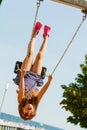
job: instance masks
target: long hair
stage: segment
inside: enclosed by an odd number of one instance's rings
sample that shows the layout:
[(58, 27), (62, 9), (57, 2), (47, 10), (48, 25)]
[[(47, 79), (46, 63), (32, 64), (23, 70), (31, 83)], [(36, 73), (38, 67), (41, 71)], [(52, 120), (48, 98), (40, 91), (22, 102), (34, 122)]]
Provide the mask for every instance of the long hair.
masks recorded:
[[(32, 97), (32, 98), (28, 100), (27, 98), (23, 98), (21, 102), (18, 106), (18, 109), (20, 117), (25, 120), (29, 120), (25, 118), (24, 117), (22, 114), (22, 110), (25, 106), (27, 104), (32, 104), (35, 110), (36, 113), (37, 105), (37, 97)], [(34, 117), (35, 113), (32, 115), (31, 114), (31, 119)]]

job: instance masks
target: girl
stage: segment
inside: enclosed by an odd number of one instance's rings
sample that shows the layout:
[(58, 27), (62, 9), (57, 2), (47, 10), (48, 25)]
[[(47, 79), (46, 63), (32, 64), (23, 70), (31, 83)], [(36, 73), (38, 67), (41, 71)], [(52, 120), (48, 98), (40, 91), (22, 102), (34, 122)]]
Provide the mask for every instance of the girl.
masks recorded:
[(42, 63), (43, 59), (46, 49), (47, 43), (49, 36), (49, 35), (51, 28), (49, 26), (45, 25), (44, 28), (43, 38), (43, 42), (38, 53), (34, 62), (33, 63), (34, 53), (35, 39), (40, 30), (42, 26), (43, 25), (39, 22), (38, 21), (35, 25), (30, 42), (28, 46), (28, 51), (26, 56), (22, 64), (21, 69), (17, 74), (16, 78), (12, 80), (14, 80), (15, 84), (19, 85), (18, 96), (18, 110), (20, 115), (24, 120), (31, 119), (36, 115), (36, 111), (39, 103), (42, 97), (48, 88), (51, 82), (52, 78), (52, 76), (50, 75), (48, 76), (48, 80), (45, 85), (44, 85), (40, 91), (39, 90), (37, 87), (38, 86), (42, 86), (43, 84), (43, 80), (40, 75), (42, 70)]

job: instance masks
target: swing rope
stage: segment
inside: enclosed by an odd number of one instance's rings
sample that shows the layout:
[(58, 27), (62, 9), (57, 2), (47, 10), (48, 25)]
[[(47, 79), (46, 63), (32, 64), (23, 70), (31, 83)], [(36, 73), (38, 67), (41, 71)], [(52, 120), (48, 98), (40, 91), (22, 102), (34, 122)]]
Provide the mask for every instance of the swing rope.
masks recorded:
[(82, 20), (76, 31), (73, 36), (69, 43), (65, 49), (61, 57), (53, 70), (51, 74), (52, 75), (53, 75), (59, 65), (67, 51), (72, 43), (74, 39), (82, 25), (87, 16), (87, 14), (84, 16), (83, 16)]
[[(39, 8), (41, 4), (42, 1), (45, 1), (43, 0), (37, 0), (37, 4), (36, 2), (37, 6), (35, 16), (33, 26), (34, 29), (35, 23), (36, 23), (39, 10)], [(33, 30), (32, 28), (32, 32), (33, 34)]]

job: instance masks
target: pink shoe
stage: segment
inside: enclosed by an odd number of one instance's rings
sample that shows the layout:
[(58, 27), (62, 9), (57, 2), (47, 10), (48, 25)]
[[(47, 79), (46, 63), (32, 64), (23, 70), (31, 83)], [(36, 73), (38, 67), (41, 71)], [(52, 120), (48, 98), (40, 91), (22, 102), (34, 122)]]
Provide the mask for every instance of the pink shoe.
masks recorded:
[(39, 22), (36, 22), (34, 29), (38, 34), (40, 30), (42, 26), (43, 25)]
[(48, 35), (49, 36), (51, 28), (52, 27), (46, 25), (44, 26), (44, 30), (43, 37), (44, 37)]

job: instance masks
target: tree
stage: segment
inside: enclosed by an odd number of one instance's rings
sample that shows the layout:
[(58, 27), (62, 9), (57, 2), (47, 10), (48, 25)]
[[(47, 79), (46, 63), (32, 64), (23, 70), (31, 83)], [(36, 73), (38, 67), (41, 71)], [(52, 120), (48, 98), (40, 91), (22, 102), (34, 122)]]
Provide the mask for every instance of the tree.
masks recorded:
[(62, 104), (62, 108), (66, 109), (65, 110), (70, 112), (71, 114), (71, 116), (67, 117), (67, 122), (73, 123), (75, 125), (79, 124), (81, 126), (79, 127), (86, 128), (87, 128), (87, 55), (85, 56), (85, 60), (84, 64), (80, 64), (80, 67), (82, 72), (81, 74), (77, 74), (77, 77), (75, 79), (76, 82), (75, 83), (71, 83), (67, 86), (65, 85), (61, 85), (62, 89), (64, 90), (63, 95), (63, 99), (60, 103), (61, 106)]
[(0, 6), (2, 2), (2, 1), (3, 0), (0, 0)]

